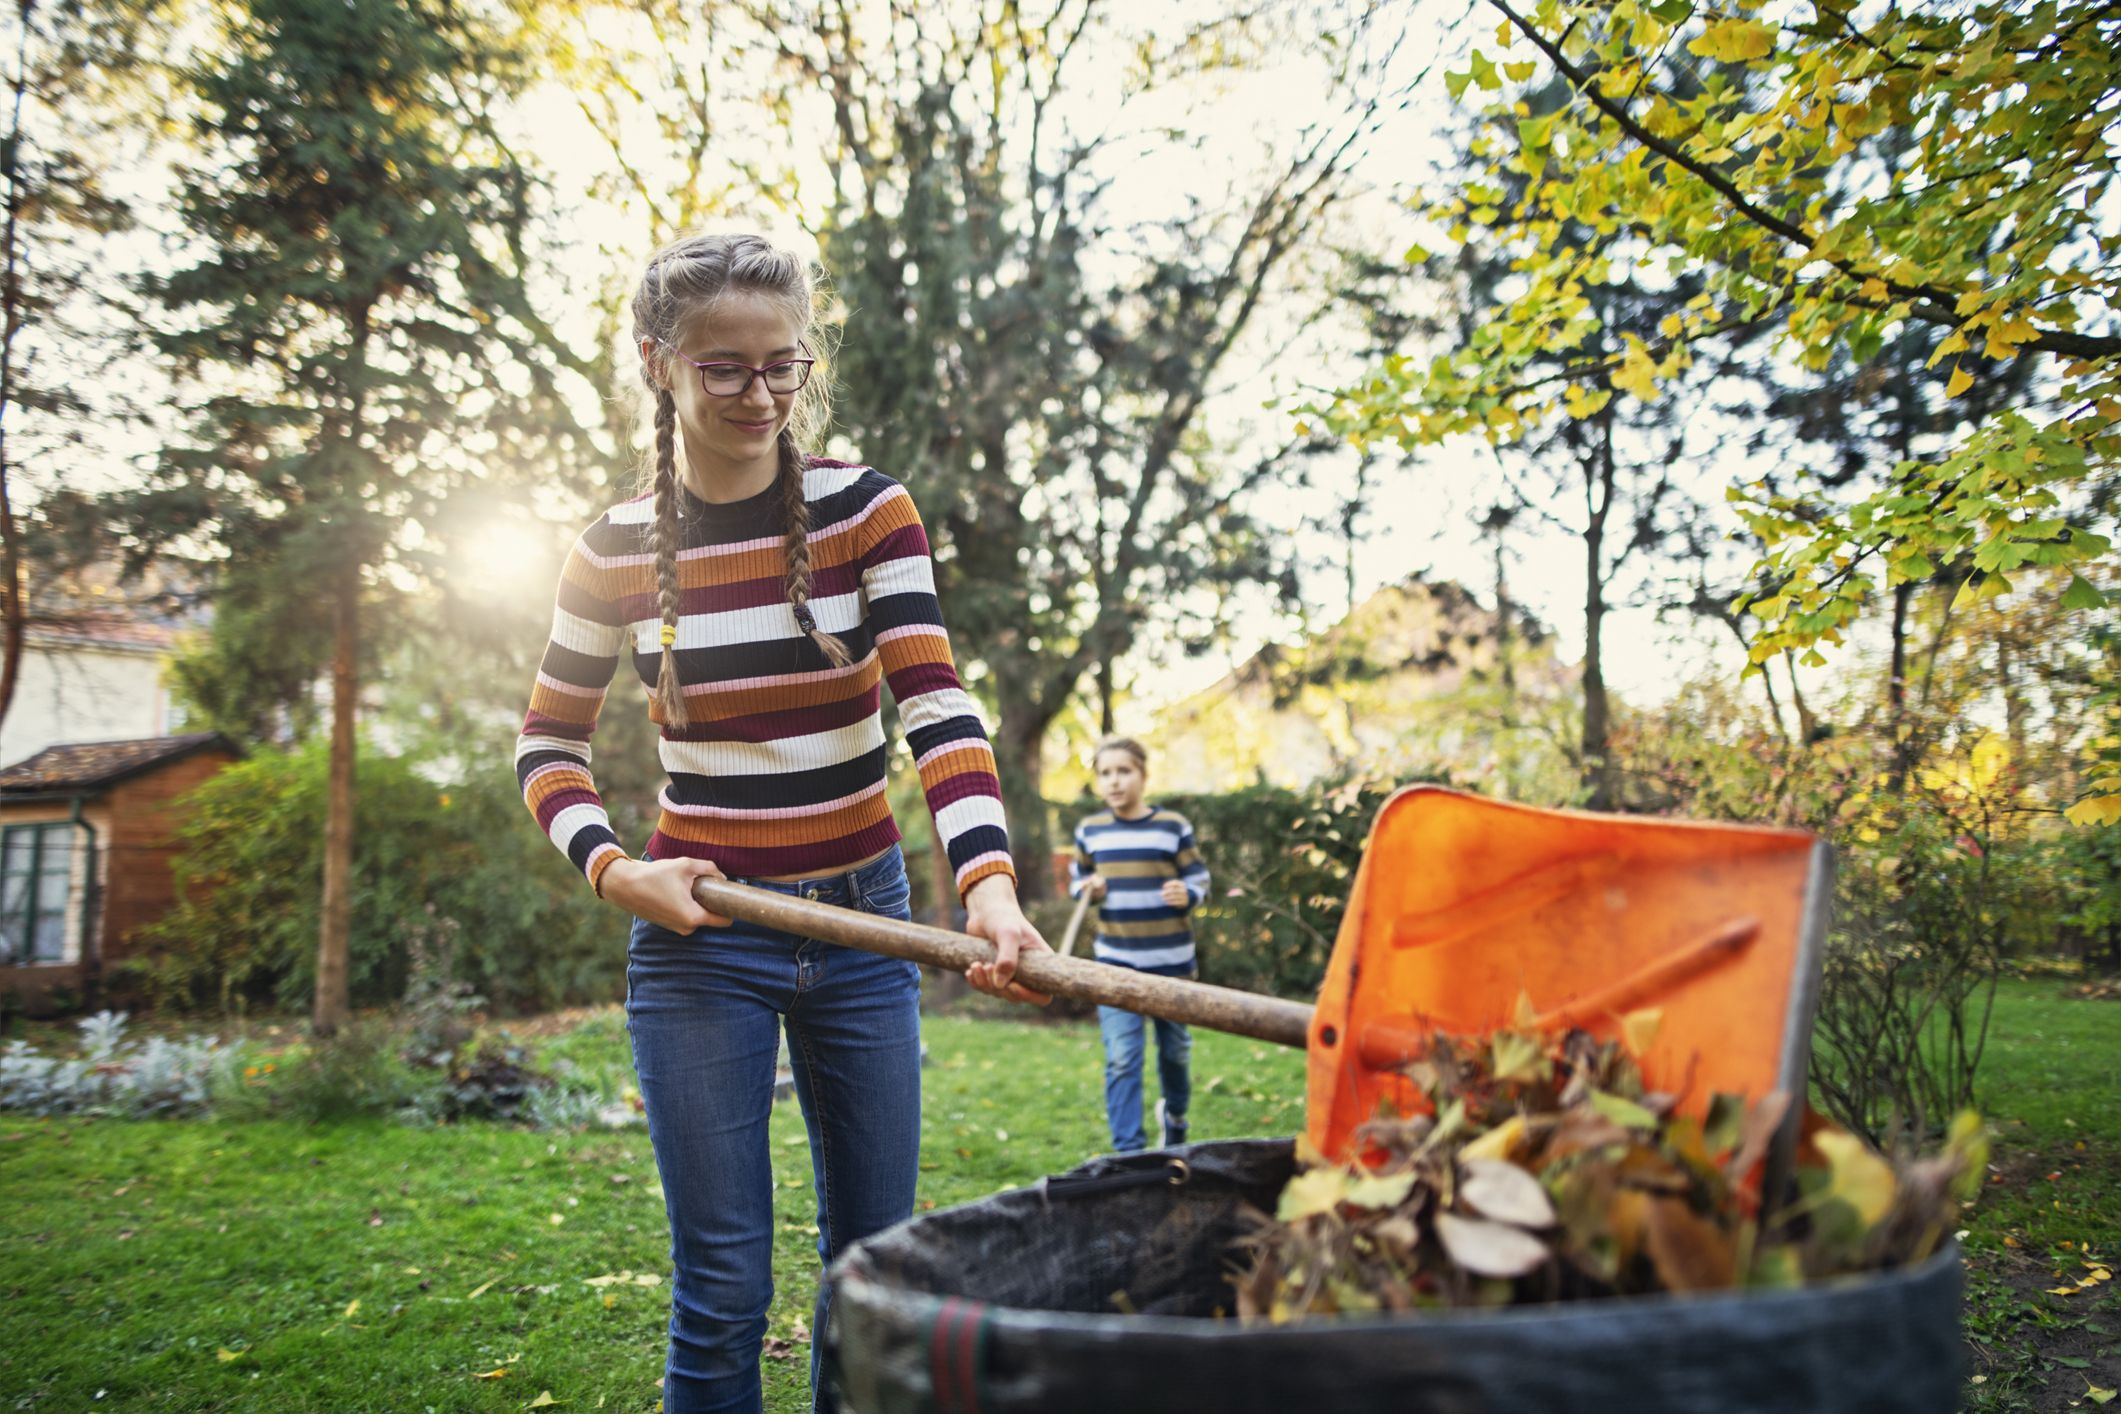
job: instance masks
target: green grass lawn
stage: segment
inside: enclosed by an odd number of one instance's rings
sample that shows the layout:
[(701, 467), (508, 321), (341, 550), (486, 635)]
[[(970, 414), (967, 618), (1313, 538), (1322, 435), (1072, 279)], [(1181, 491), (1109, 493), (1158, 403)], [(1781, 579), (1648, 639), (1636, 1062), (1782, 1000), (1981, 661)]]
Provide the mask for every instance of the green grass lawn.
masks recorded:
[(1998, 995), (1990, 1045), (1979, 1075), (1980, 1106), (1996, 1133), (1992, 1180), (1968, 1224), (1968, 1333), (1971, 1350), (1968, 1409), (1986, 1411), (2053, 1411), (2097, 1408), (2086, 1388), (2121, 1389), (2121, 1294), (2112, 1281), (2064, 1297), (2048, 1291), (2083, 1279), (2087, 1261), (2121, 1259), (2121, 1002), (2068, 999), (2055, 981), (2006, 981)]
[[(665, 1228), (652, 1160), (643, 1131), (543, 1134), (482, 1123), (426, 1131), (377, 1122), (311, 1128), (288, 1123), (41, 1121), (0, 1116), (0, 1410), (523, 1410), (548, 1389), (562, 1410), (654, 1410), (668, 1295)], [(2085, 1389), (2121, 1386), (2121, 1305), (2112, 1283), (2063, 1298), (2043, 1290), (2080, 1277), (2087, 1257), (2121, 1257), (2121, 1003), (2064, 1000), (2056, 983), (2007, 982), (1999, 998), (1982, 1102), (1998, 1133), (1995, 1178), (1969, 1219), (1971, 1410), (2093, 1409)], [(955, 1204), (1068, 1168), (1104, 1147), (1098, 1039), (1093, 1024), (1032, 1024), (954, 1016), (930, 1019), (921, 1205)], [(766, 1362), (769, 1410), (805, 1408), (807, 1352), (797, 1339), (814, 1295), (815, 1264), (807, 1153), (792, 1103), (774, 1116), (780, 1287), (770, 1325), (786, 1355)], [(1298, 1053), (1197, 1032), (1195, 1136), (1292, 1134), (1301, 1123), (1303, 1074)], [(630, 1074), (617, 1011), (600, 1013), (540, 1049), (615, 1087)], [(656, 1280), (588, 1285), (623, 1272)]]
[[(645, 1131), (543, 1134), (482, 1123), (422, 1131), (376, 1121), (314, 1128), (281, 1122), (31, 1120), (0, 1113), (0, 1410), (520, 1411), (548, 1389), (564, 1411), (656, 1409), (668, 1288), (667, 1231)], [(1095, 1025), (1034, 1025), (944, 1017), (929, 1020), (921, 1206), (956, 1204), (1069, 1168), (1106, 1147)], [(817, 1265), (807, 1150), (793, 1102), (777, 1107), (772, 1129), (780, 1197), (774, 1335), (789, 1339), (787, 1357), (766, 1363), (769, 1410), (807, 1409), (807, 1348), (793, 1341), (814, 1300)], [(1302, 1122), (1302, 1058), (1299, 1053), (1201, 1032), (1195, 1048), (1195, 1138), (1292, 1133)], [(628, 1074), (623, 1031), (613, 1010), (543, 1049), (602, 1075)], [(659, 1280), (589, 1286), (586, 1280), (628, 1272)]]

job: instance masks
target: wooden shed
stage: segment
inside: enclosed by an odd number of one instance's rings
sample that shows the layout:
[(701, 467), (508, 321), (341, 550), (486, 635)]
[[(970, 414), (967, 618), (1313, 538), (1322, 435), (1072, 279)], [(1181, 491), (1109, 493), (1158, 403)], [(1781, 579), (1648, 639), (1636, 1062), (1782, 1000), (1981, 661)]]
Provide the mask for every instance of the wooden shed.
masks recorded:
[(129, 954), (136, 931), (160, 918), (176, 900), (171, 863), (177, 849), (175, 800), (243, 755), (239, 748), (218, 733), (56, 745), (0, 770), (0, 991), (9, 1005), (37, 1014), (93, 1003), (108, 966)]

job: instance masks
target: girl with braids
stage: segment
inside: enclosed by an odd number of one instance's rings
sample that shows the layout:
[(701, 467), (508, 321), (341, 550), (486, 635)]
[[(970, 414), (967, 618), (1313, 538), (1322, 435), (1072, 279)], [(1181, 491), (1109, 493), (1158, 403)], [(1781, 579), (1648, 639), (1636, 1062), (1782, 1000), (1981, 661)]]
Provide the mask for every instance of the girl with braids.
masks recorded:
[[(1012, 979), (1019, 951), (1046, 946), (1019, 909), (993, 756), (976, 708), (956, 677), (922, 524), (904, 487), (877, 470), (804, 454), (827, 413), (812, 284), (803, 261), (755, 236), (692, 236), (655, 254), (633, 302), (633, 331), (655, 418), (653, 491), (607, 510), (577, 541), (560, 576), (555, 619), (515, 757), (527, 804), (600, 896), (634, 915), (627, 966), (629, 1031), (671, 1228), (674, 1281), (663, 1408), (671, 1412), (761, 1409), (759, 1361), (772, 1294), (773, 1184), (767, 1130), (782, 1027), (810, 1140), (821, 1259), (912, 1213), (920, 1138), (918, 980), (912, 964), (711, 916), (691, 898), (693, 880), (712, 875), (900, 918), (908, 916), (908, 882), (885, 792), (887, 747), (879, 713), (880, 684), (888, 681), (974, 933), (994, 942), (997, 957), (967, 973), (983, 992), (1040, 1001)], [(591, 732), (620, 655), (626, 651), (648, 692), (667, 778), (657, 827), (637, 858), (615, 836), (589, 770)], [(818, 1357), (830, 1296), (821, 1288), (812, 1325), (815, 1405)]]

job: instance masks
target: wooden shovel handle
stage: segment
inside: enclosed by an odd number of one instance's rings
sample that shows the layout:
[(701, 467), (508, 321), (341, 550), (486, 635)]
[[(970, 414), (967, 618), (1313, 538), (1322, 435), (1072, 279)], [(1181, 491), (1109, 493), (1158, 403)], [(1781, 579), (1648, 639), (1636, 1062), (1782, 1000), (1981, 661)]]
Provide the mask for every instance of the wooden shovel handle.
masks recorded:
[[(1106, 1005), (1147, 1015), (1301, 1049), (1305, 1046), (1313, 1008), (1305, 1004), (1048, 952), (1022, 953), (1015, 978), (1026, 986), (1054, 996)], [(968, 935), (712, 878), (699, 878), (693, 884), (694, 899), (711, 912), (786, 932), (958, 972), (995, 957), (992, 944)]]

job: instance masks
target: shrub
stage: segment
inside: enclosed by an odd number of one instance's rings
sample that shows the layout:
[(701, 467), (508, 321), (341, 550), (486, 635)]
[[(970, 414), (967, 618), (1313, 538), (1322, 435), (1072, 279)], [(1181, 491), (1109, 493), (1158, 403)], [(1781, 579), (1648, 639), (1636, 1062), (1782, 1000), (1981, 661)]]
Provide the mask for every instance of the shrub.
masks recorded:
[(270, 1112), (311, 1123), (332, 1123), (356, 1118), (389, 1116), (420, 1104), (434, 1086), (403, 1063), (396, 1053), (397, 1032), (390, 1024), (379, 1019), (361, 1019), (346, 1024), (333, 1036), (285, 1053), (277, 1064), (277, 1073), (267, 1089)]
[[(506, 1009), (536, 1009), (613, 998), (623, 983), (618, 943), (624, 926), (538, 832), (523, 809), (507, 764), (484, 756), (462, 765), (463, 784), (439, 788), (430, 777), (442, 767), (369, 749), (360, 757), (349, 966), (350, 993), (357, 1006), (389, 1003), (403, 994), (411, 969), (411, 939), (447, 920), (462, 941), (453, 951), (454, 978)], [(146, 933), (147, 951), (114, 970), (114, 981), (156, 1005), (240, 1010), (253, 1004), (304, 1008), (313, 988), (329, 753), (320, 742), (288, 752), (262, 751), (218, 774), (189, 796), (176, 870), (182, 902)]]
[(82, 1055), (76, 1058), (44, 1057), (20, 1040), (0, 1051), (0, 1107), (43, 1115), (76, 1112), (139, 1116), (192, 1114), (207, 1110), (216, 1081), (236, 1052), (211, 1037), (176, 1041), (157, 1036), (127, 1047), (124, 1037), (127, 1014), (104, 1011), (81, 1021)]

